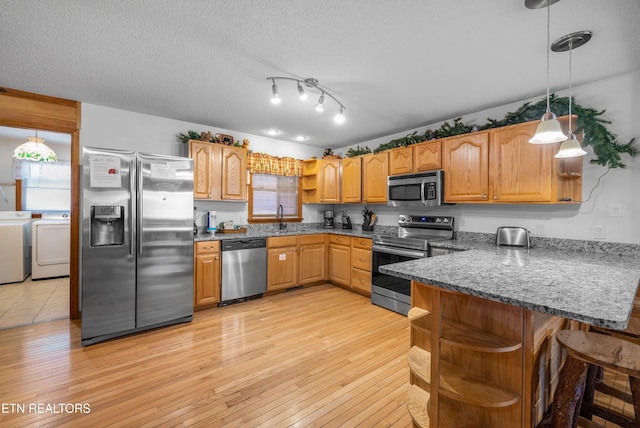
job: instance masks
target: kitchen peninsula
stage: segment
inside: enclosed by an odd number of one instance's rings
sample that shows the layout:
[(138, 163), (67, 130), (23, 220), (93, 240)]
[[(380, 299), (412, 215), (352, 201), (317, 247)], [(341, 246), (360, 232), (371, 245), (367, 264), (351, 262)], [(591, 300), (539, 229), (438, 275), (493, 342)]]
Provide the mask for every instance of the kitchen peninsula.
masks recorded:
[(640, 278), (640, 258), (615, 255), (552, 250), (543, 248), (521, 249), (498, 247), (473, 242), (469, 250), (432, 258), (422, 259), (380, 267), (381, 272), (412, 280), (411, 310), (409, 316), (412, 325), (411, 348), (408, 357), (411, 370), (411, 385), (408, 397), (408, 408), (418, 426), (453, 426), (532, 427), (538, 423), (550, 402), (550, 396), (557, 383), (561, 355), (554, 337), (556, 331), (569, 327), (571, 320), (611, 329), (623, 329), (627, 326)]

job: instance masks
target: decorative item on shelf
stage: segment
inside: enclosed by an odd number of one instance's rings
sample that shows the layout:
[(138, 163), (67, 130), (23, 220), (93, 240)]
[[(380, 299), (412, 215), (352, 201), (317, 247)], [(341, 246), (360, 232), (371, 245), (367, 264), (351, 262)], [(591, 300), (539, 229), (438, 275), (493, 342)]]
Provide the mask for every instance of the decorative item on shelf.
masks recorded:
[(589, 31), (579, 31), (564, 36), (554, 42), (551, 47), (552, 52), (560, 52), (569, 51), (569, 119), (568, 139), (561, 144), (559, 151), (555, 156), (557, 158), (569, 158), (583, 156), (587, 153), (581, 148), (580, 144), (572, 130), (572, 50), (585, 44), (590, 40), (592, 33)]
[(221, 144), (228, 145), (234, 145), (234, 140), (233, 136), (226, 134), (215, 134), (215, 137), (217, 141)]
[(211, 132), (209, 131), (205, 132), (202, 132), (200, 135), (200, 140), (209, 142), (213, 140), (213, 136)]
[(374, 225), (377, 219), (377, 215), (371, 211), (365, 206), (363, 210), (362, 209), (363, 219), (362, 230), (365, 231), (373, 231), (374, 229)]
[(241, 147), (248, 150), (250, 142), (248, 139), (243, 139), (242, 141), (242, 145)]
[(301, 84), (303, 83), (307, 88), (312, 88), (321, 92), (318, 102), (315, 107), (315, 110), (320, 113), (324, 111), (324, 99), (326, 95), (333, 99), (340, 107), (339, 112), (334, 117), (334, 121), (338, 124), (344, 123), (346, 119), (344, 113), (346, 107), (334, 96), (324, 88), (320, 86), (317, 79), (313, 78), (307, 78), (303, 80), (289, 77), (279, 77), (275, 76), (265, 78), (272, 81), (272, 92), (271, 103), (275, 105), (280, 104), (282, 100), (279, 94), (276, 79), (296, 81), (300, 101), (305, 101), (308, 97), (308, 96)]
[(225, 234), (235, 234), (246, 233), (247, 229), (233, 223), (233, 221), (227, 221), (223, 222), (218, 223), (218, 233)]
[(550, 95), (549, 72), (550, 68), (549, 63), (550, 25), (550, 8), (551, 0), (547, 0), (547, 33), (546, 56), (547, 86), (546, 90), (547, 96), (547, 107), (546, 111), (543, 115), (534, 135), (529, 141), (529, 143), (536, 144), (550, 144), (560, 142), (566, 140), (567, 138), (562, 132), (560, 124), (557, 120), (555, 114), (550, 109)]
[(339, 155), (334, 155), (333, 150), (330, 148), (326, 148), (323, 153), (322, 159), (341, 159), (341, 156)]
[(28, 141), (22, 144), (15, 149), (12, 156), (14, 158), (22, 160), (49, 162), (57, 162), (57, 155), (53, 150), (44, 143), (45, 139), (37, 137), (37, 129), (35, 132), (35, 137), (28, 136)]
[(372, 153), (371, 149), (366, 146), (361, 148), (359, 145), (354, 149), (355, 148), (349, 148), (346, 153), (346, 157), (353, 157), (366, 154)]

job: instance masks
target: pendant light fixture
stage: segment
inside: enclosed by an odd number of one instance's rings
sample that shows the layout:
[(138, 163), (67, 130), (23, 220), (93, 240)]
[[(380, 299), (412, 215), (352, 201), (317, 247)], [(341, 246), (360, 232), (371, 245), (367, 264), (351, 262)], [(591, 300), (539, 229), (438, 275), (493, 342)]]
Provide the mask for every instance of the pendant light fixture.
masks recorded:
[(37, 137), (37, 129), (35, 132), (36, 136), (34, 137), (29, 136), (28, 141), (17, 147), (14, 151), (12, 157), (17, 159), (34, 161), (53, 162), (57, 161), (57, 155), (53, 150), (44, 143), (45, 139)]
[(572, 131), (572, 50), (583, 45), (590, 40), (592, 33), (589, 31), (580, 31), (563, 36), (551, 45), (551, 50), (555, 52), (560, 52), (569, 51), (569, 124), (568, 139), (561, 144), (559, 151), (555, 156), (557, 158), (569, 158), (583, 156), (587, 153), (582, 148), (574, 133)]
[(324, 112), (325, 107), (324, 103), (325, 99), (325, 95), (334, 100), (339, 105), (339, 112), (334, 117), (334, 121), (338, 124), (343, 124), (346, 120), (344, 113), (346, 107), (334, 96), (318, 84), (318, 80), (314, 78), (309, 78), (302, 80), (289, 77), (279, 77), (275, 76), (265, 78), (272, 81), (272, 93), (271, 102), (275, 105), (280, 104), (281, 99), (278, 93), (278, 88), (275, 81), (278, 79), (295, 81), (300, 100), (305, 101), (308, 97), (308, 95), (303, 88), (302, 84), (308, 88), (317, 89), (321, 93), (317, 103), (315, 106), (315, 110), (320, 113)]
[(547, 106), (546, 111), (542, 117), (534, 135), (529, 141), (529, 143), (536, 144), (548, 144), (560, 142), (566, 140), (567, 138), (562, 132), (560, 124), (557, 120), (555, 114), (550, 109), (549, 64), (550, 24), (550, 4), (552, 0), (546, 0), (547, 14), (547, 42), (546, 46), (547, 82)]

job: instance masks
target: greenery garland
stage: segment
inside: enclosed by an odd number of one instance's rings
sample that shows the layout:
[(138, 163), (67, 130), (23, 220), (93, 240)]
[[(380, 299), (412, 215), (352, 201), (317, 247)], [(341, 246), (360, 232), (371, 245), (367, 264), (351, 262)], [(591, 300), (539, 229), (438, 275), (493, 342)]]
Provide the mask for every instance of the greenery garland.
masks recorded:
[[(595, 109), (581, 106), (572, 99), (572, 113), (578, 116), (576, 123), (576, 134), (583, 133), (582, 146), (591, 146), (596, 157), (590, 160), (590, 163), (615, 168), (624, 168), (625, 164), (621, 160), (621, 154), (627, 154), (632, 157), (638, 156), (638, 150), (634, 145), (635, 137), (625, 144), (617, 142), (617, 135), (607, 130), (606, 126), (612, 122), (600, 118), (606, 110), (599, 111)], [(481, 126), (465, 125), (459, 117), (453, 120), (453, 126), (447, 122), (435, 130), (427, 129), (423, 134), (413, 133), (380, 145), (373, 152), (378, 153), (393, 148), (404, 147), (421, 142), (474, 132), (536, 120), (539, 120), (546, 111), (546, 98), (534, 104), (527, 102), (515, 111), (506, 113), (503, 119), (499, 120), (488, 118), (487, 123)], [(569, 115), (569, 97), (556, 98), (554, 93), (550, 98), (551, 110), (558, 116)], [(372, 152), (369, 147), (359, 148), (351, 149), (345, 155), (350, 157)]]

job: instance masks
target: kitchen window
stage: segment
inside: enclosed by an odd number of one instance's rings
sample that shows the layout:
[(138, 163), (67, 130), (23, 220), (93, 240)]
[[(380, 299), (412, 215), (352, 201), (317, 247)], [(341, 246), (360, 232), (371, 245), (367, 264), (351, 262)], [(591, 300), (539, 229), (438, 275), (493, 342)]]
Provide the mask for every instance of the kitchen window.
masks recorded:
[(255, 173), (251, 175), (251, 184), (249, 187), (249, 222), (273, 222), (277, 220), (277, 212), (279, 205), (283, 205), (284, 217), (285, 221), (291, 221), (298, 222), (302, 220), (302, 210), (301, 199), (298, 191), (300, 179), (298, 176), (286, 176), (267, 174), (259, 174)]

